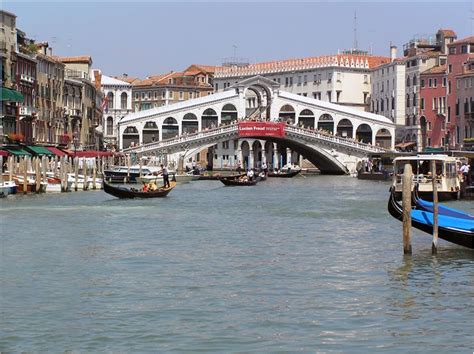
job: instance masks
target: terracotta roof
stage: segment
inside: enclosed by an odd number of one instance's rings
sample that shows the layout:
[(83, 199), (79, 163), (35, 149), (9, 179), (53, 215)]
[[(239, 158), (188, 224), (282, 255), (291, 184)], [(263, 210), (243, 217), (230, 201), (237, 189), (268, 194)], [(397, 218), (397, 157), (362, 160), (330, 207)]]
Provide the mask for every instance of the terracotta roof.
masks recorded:
[(455, 32), (453, 30), (449, 29), (441, 29), (437, 32), (441, 32), (443, 33), (445, 37), (455, 37), (457, 36)]
[(133, 84), (140, 81), (140, 79), (135, 77), (123, 76), (114, 76), (113, 78)]
[(421, 75), (430, 74), (445, 74), (446, 72), (446, 65), (441, 65), (439, 66), (435, 66), (427, 70), (422, 72)]
[(216, 71), (217, 66), (202, 65), (198, 64), (191, 64), (186, 70), (185, 68), (184, 74), (187, 75), (195, 75), (201, 72), (212, 74)]
[(390, 62), (392, 60), (388, 57), (350, 54), (339, 54), (337, 55), (313, 57), (266, 62), (253, 64), (243, 67), (216, 67), (216, 73), (224, 74), (229, 73), (237, 73), (242, 74), (260, 72), (276, 72), (288, 70), (294, 70), (322, 66), (331, 66), (354, 67), (358, 68), (371, 69)]
[(57, 57), (46, 55), (45, 55), (41, 53), (37, 53), (37, 58), (39, 58), (53, 62), (59, 64), (64, 65), (64, 63), (56, 59)]
[(470, 36), (453, 42), (447, 45), (450, 46), (460, 44), (465, 44), (474, 43), (474, 36)]
[(91, 56), (80, 56), (68, 57), (64, 57), (54, 56), (55, 59), (61, 62), (66, 63), (80, 63), (78, 62), (85, 63), (92, 63), (92, 60)]

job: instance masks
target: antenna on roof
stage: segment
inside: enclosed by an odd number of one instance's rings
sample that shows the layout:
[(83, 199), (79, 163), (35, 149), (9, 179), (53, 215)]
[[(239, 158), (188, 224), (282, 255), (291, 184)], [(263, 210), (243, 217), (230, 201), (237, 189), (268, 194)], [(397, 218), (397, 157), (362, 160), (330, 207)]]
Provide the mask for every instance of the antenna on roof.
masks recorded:
[(354, 40), (353, 47), (354, 49), (358, 49), (357, 31), (357, 17), (356, 10), (354, 10)]

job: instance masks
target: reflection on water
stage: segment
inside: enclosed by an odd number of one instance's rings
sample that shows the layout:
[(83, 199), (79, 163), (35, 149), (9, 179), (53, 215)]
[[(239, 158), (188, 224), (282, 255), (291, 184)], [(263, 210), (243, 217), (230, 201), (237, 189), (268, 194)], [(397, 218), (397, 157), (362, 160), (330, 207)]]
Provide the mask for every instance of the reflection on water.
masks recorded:
[[(228, 188), (215, 181), (197, 182), (178, 186), (165, 200), (117, 200), (100, 191), (10, 198), (1, 201), (0, 316), (0, 351), (84, 351), (141, 352), (154, 351), (281, 351), (365, 352), (369, 350), (395, 352), (469, 352), (473, 351), (474, 285), (474, 252), (441, 241), (437, 257), (431, 256), (431, 236), (413, 230), (413, 257), (402, 256), (401, 224), (387, 214), (388, 184), (341, 177), (318, 176), (288, 180), (270, 180), (251, 188)], [(474, 203), (458, 202), (456, 206), (474, 213)]]

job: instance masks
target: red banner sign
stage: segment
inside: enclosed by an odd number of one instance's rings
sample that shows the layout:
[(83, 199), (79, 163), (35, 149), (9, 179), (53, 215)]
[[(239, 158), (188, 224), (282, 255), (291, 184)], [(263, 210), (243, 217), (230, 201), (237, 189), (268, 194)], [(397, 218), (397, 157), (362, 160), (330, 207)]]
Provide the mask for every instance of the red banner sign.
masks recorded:
[(285, 134), (285, 123), (267, 122), (261, 122), (245, 121), (238, 123), (238, 129), (239, 137), (263, 137), (267, 136), (276, 137), (283, 137)]

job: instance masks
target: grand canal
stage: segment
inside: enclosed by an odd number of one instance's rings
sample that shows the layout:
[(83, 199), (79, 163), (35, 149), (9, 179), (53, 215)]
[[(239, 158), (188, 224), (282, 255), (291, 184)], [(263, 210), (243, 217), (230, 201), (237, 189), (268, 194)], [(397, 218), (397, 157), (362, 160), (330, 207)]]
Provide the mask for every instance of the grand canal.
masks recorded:
[[(430, 236), (414, 230), (412, 258), (402, 256), (401, 223), (391, 218), (386, 211), (389, 184), (363, 181), (348, 177), (317, 176), (263, 182), (255, 187), (229, 188), (215, 181), (202, 181), (179, 186), (166, 199), (136, 200), (118, 200), (100, 191), (52, 195), (22, 196), (1, 200), (0, 317), (0, 351), (25, 352), (101, 352), (192, 351), (243, 352), (248, 351), (361, 352), (374, 351), (395, 352), (472, 352), (474, 348), (474, 252), (441, 241), (438, 257), (431, 257)], [(454, 206), (474, 213), (474, 202), (454, 202)]]

